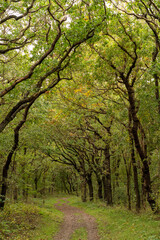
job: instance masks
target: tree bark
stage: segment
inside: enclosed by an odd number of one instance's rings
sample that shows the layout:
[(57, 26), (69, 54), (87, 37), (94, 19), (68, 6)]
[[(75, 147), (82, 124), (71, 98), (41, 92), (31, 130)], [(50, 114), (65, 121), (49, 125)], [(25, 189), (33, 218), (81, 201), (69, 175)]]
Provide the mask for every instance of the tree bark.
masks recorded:
[(18, 200), (18, 188), (19, 187), (15, 186), (13, 192), (13, 198), (15, 202)]
[(2, 183), (0, 199), (0, 208), (3, 209), (4, 207), (6, 197), (7, 187), (8, 183), (7, 185), (8, 172), (10, 164), (12, 160), (12, 157), (14, 153), (18, 146), (19, 138), (19, 131), (21, 127), (23, 124), (21, 121), (17, 126), (14, 131), (14, 143), (12, 148), (9, 154), (8, 155), (7, 160), (4, 166), (3, 165), (2, 179)]
[(106, 176), (104, 175), (102, 176), (103, 190), (103, 198), (106, 202), (107, 200), (107, 193), (106, 180)]
[(134, 188), (136, 196), (136, 211), (139, 212), (141, 207), (141, 200), (139, 188), (138, 175), (137, 165), (136, 163), (135, 156), (134, 141), (132, 133), (132, 118), (131, 113), (129, 108), (129, 125), (128, 134), (129, 132), (130, 145), (131, 159), (133, 171), (134, 183)]
[[(147, 196), (147, 200), (152, 210), (155, 211), (156, 209), (156, 203), (154, 197), (153, 199), (151, 183), (150, 172), (149, 166), (147, 158), (147, 146), (145, 133), (139, 120), (137, 116), (137, 112), (135, 96), (134, 90), (132, 86), (127, 82), (125, 82), (126, 88), (127, 88), (130, 106), (130, 109), (133, 122), (132, 131), (133, 137), (135, 144), (136, 149), (139, 155), (143, 166), (142, 169), (144, 181), (144, 188)], [(140, 131), (140, 137), (138, 132), (138, 131)]]
[[(13, 193), (12, 191), (13, 197), (13, 199), (16, 203), (18, 199), (18, 189), (17, 182), (14, 178), (13, 187)], [(16, 176), (14, 175), (16, 175), (16, 171), (17, 165), (15, 158), (16, 158), (16, 154), (14, 154), (14, 159), (12, 169), (12, 175)]]
[(104, 187), (107, 189), (104, 189), (104, 198), (106, 201), (108, 205), (112, 205), (113, 204), (112, 199), (112, 192), (111, 179), (111, 175), (110, 160), (110, 154), (109, 149), (110, 151), (110, 147), (109, 143), (107, 143), (104, 151), (105, 160), (104, 161), (105, 177), (104, 179), (103, 177), (103, 181), (106, 181), (106, 185), (104, 182)]
[(128, 205), (128, 210), (131, 210), (131, 197), (130, 184), (130, 174), (127, 174), (127, 191)]
[(128, 165), (125, 157), (123, 153), (123, 157), (126, 170), (127, 180), (127, 192), (128, 206), (128, 210), (131, 210), (131, 193), (130, 188), (131, 174), (131, 165), (130, 161)]
[(134, 188), (136, 196), (136, 211), (139, 212), (141, 208), (141, 200), (139, 188), (138, 177), (137, 165), (135, 159), (134, 147), (132, 144), (132, 148), (131, 157), (133, 170), (134, 182)]
[(12, 157), (14, 153), (18, 146), (19, 140), (19, 132), (22, 127), (24, 124), (27, 118), (28, 113), (29, 109), (33, 103), (32, 101), (26, 108), (22, 119), (14, 130), (14, 141), (13, 146), (11, 150), (8, 155), (7, 160), (4, 166), (3, 165), (2, 178), (2, 184), (0, 198), (0, 209), (3, 209), (5, 204), (6, 195), (7, 189), (7, 182), (9, 166), (10, 166), (12, 159)]
[(87, 174), (87, 181), (89, 192), (89, 200), (92, 201), (93, 201), (94, 197), (93, 187), (92, 180), (92, 174)]
[(82, 175), (81, 178), (81, 196), (82, 202), (86, 202), (87, 200), (87, 189), (86, 182), (87, 184), (86, 179), (86, 177)]
[(131, 153), (131, 158), (133, 170), (134, 180), (134, 188), (136, 196), (136, 211), (139, 212), (141, 207), (141, 201), (139, 188), (138, 177), (137, 165), (135, 159), (135, 155), (133, 142), (133, 140), (131, 144), (132, 144), (131, 148), (132, 146)]
[[(158, 107), (158, 112), (160, 115), (160, 101), (159, 86), (159, 74), (157, 72), (154, 72), (153, 75), (155, 82), (155, 97), (157, 101)], [(160, 47), (160, 43), (159, 40), (158, 35), (155, 35), (155, 45), (156, 45), (152, 55), (152, 60), (154, 68), (156, 65), (156, 61), (159, 51)], [(155, 69), (153, 70), (155, 71)]]
[(96, 175), (98, 187), (98, 198), (101, 199), (103, 198), (102, 189), (102, 180), (98, 173)]

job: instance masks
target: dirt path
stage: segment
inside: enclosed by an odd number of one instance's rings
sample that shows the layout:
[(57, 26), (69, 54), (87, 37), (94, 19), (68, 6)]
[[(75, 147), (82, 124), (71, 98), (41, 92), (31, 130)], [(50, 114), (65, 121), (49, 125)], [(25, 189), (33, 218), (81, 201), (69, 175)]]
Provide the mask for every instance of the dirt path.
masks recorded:
[[(97, 229), (97, 225), (94, 218), (86, 213), (82, 210), (78, 208), (71, 206), (70, 206), (67, 204), (67, 200), (65, 200), (66, 202), (64, 203), (60, 203), (60, 202), (56, 204), (56, 208), (64, 213), (64, 220), (60, 228), (60, 230), (54, 238), (54, 240), (70, 240), (71, 237), (75, 230), (83, 227), (84, 228), (85, 228), (88, 234), (88, 240), (98, 240), (100, 239), (98, 235)], [(83, 240), (80, 238), (76, 240)]]

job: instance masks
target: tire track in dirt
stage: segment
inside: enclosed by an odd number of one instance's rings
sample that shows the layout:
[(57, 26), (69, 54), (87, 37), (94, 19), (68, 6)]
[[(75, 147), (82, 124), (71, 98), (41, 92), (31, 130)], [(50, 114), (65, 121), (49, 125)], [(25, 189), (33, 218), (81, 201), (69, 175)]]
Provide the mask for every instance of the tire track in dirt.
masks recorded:
[[(55, 206), (56, 206), (56, 208), (64, 213), (64, 220), (61, 225), (60, 227), (60, 231), (55, 235), (54, 240), (70, 240), (71, 237), (75, 230), (81, 228), (81, 227), (85, 228), (88, 234), (88, 240), (98, 240), (100, 239), (98, 235), (97, 226), (97, 225), (93, 216), (91, 216), (80, 209), (76, 207), (70, 206), (67, 204), (67, 200), (65, 203), (58, 202)], [(81, 240), (81, 238), (80, 238), (76, 240)]]

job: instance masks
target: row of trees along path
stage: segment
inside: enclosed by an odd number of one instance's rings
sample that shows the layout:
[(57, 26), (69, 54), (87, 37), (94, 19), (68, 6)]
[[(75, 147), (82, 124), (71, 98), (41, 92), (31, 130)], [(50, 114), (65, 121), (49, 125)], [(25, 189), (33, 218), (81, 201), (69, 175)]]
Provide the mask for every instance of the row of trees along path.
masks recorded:
[(127, 203), (130, 210), (134, 204), (138, 212), (147, 202), (153, 211), (158, 212), (158, 189), (160, 178), (159, 151), (160, 147), (159, 134), (160, 105), (159, 88), (159, 55), (160, 43), (159, 34), (160, 12), (158, 0), (150, 1), (129, 2), (123, 1), (92, 1), (40, 1), (31, 0), (26, 2), (21, 1), (4, 1), (0, 11), (0, 47), (0, 106), (1, 110), (0, 121), (0, 143), (1, 178), (0, 209), (4, 208), (8, 186), (8, 195), (16, 200), (21, 193), (26, 199), (29, 195), (46, 194), (54, 191), (81, 192), (82, 200), (86, 201), (88, 191), (91, 202), (95, 195), (100, 199), (104, 199), (108, 205), (121, 202)]

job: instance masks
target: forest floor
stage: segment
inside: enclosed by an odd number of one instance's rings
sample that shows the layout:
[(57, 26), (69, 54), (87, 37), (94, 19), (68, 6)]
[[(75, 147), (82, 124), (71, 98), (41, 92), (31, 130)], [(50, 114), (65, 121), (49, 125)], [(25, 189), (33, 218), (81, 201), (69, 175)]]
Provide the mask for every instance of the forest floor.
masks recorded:
[[(73, 235), (74, 233), (75, 235), (75, 231), (84, 229), (87, 233), (87, 239), (90, 240), (98, 240), (100, 239), (98, 235), (97, 226), (96, 222), (94, 217), (86, 213), (79, 208), (72, 206), (69, 205), (66, 197), (62, 199), (66, 201), (63, 203), (60, 201), (56, 204), (55, 205), (58, 210), (64, 213), (64, 219), (60, 227), (60, 229), (56, 236), (55, 235), (54, 240), (70, 240)], [(76, 240), (81, 240), (81, 238), (80, 238)]]
[(153, 214), (149, 208), (143, 210), (138, 214), (134, 211), (129, 211), (122, 205), (110, 207), (105, 205), (107, 204), (102, 201), (88, 202), (82, 203), (79, 197), (73, 196), (59, 196), (55, 197), (49, 197), (44, 199), (40, 198), (32, 199), (28, 199), (28, 202), (20, 201), (16, 203), (7, 202), (4, 211), (0, 211), (0, 240), (160, 240), (160, 216)]

